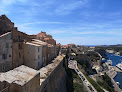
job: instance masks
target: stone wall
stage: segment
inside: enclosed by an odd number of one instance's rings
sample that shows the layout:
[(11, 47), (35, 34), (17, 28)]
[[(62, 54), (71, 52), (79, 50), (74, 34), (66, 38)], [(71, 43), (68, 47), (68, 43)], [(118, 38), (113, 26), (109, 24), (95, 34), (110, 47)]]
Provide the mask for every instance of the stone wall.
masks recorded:
[(40, 87), (39, 92), (67, 92), (66, 85), (66, 74), (65, 70), (63, 66), (63, 59), (58, 65), (51, 73), (45, 80), (44, 83), (43, 81)]

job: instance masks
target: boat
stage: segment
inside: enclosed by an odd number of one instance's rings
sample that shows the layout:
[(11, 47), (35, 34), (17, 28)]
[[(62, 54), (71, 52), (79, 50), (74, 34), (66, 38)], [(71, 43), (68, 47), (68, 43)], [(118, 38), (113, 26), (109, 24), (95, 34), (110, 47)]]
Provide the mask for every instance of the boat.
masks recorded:
[(120, 83), (118, 82), (115, 83), (119, 86), (120, 86)]
[(122, 69), (122, 62), (120, 63), (119, 63), (115, 66), (118, 67), (121, 71)]
[(112, 59), (111, 61), (109, 57), (109, 61), (108, 59), (106, 63), (109, 65), (112, 65)]
[(113, 55), (117, 56), (120, 56), (120, 52), (117, 52)]
[(104, 58), (102, 58), (102, 61), (106, 59)]

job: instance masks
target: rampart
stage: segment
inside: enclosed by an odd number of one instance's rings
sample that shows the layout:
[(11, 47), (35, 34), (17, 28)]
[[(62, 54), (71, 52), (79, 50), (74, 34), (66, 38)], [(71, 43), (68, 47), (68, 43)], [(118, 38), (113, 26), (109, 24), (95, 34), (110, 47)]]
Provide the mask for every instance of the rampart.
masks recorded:
[(40, 87), (39, 92), (66, 92), (66, 74), (65, 70), (63, 66), (63, 59), (65, 56), (66, 55), (62, 55), (58, 56), (55, 60), (54, 59), (52, 63), (48, 65), (43, 68), (42, 68), (39, 70), (40, 74)]

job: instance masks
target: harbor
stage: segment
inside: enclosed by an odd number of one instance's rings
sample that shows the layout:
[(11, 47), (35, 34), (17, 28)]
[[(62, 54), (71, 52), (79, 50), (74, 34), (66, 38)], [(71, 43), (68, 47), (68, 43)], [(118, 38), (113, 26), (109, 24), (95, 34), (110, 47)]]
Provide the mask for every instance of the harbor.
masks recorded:
[(109, 67), (111, 67), (110, 71), (111, 69), (111, 73), (109, 70), (108, 72), (109, 76), (113, 79), (114, 79), (114, 81), (120, 84), (119, 86), (121, 90), (122, 88), (122, 70), (118, 67), (117, 67), (120, 62), (122, 62), (122, 56), (111, 54), (113, 53), (106, 53), (106, 55), (107, 55), (109, 59), (105, 59), (102, 61), (107, 62), (109, 60), (113, 61), (112, 62), (113, 63), (108, 62), (110, 63), (107, 63), (113, 65)]

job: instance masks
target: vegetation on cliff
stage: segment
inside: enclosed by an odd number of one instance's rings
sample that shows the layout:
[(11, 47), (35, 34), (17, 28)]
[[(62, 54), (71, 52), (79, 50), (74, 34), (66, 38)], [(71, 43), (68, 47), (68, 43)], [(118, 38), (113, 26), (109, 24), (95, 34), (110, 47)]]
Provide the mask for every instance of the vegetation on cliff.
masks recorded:
[(97, 53), (93, 51), (88, 51), (90, 52), (87, 52), (88, 59), (89, 57), (92, 62), (98, 62), (96, 61), (100, 59), (100, 57)]
[(102, 58), (103, 56), (104, 58), (104, 54), (106, 58), (105, 52), (106, 53), (105, 51), (106, 49), (113, 50), (116, 52), (120, 52), (121, 56), (122, 54), (122, 46), (108, 46), (106, 47), (102, 46), (100, 47), (96, 47), (95, 50), (101, 54), (102, 56), (103, 54)]
[(85, 77), (88, 79), (88, 80), (94, 87), (98, 92), (104, 92), (104, 90), (102, 90), (98, 84), (99, 83), (97, 83), (92, 79), (88, 76)]
[(63, 66), (64, 66), (67, 76), (66, 81), (67, 92), (87, 92), (86, 88), (84, 87), (83, 83), (80, 78), (76, 73), (75, 71), (71, 69), (66, 66), (66, 61), (65, 60), (67, 59), (64, 58)]
[(102, 47), (95, 47), (95, 51), (99, 53), (102, 57), (107, 59), (108, 58), (106, 54), (106, 50), (105, 52), (106, 48)]
[(102, 79), (97, 80), (97, 83), (104, 88), (110, 92), (114, 92), (114, 88), (113, 90), (111, 80), (107, 74), (102, 75), (100, 78)]
[[(80, 70), (81, 71), (82, 71), (88, 80), (94, 87), (98, 92), (104, 92), (99, 85), (99, 84), (89, 77), (89, 75), (86, 70), (85, 70), (83, 65), (85, 64), (81, 64), (80, 60), (78, 63), (78, 67)], [(87, 63), (85, 66), (88, 65)], [(79, 62), (80, 62), (80, 63), (79, 64)]]

